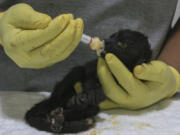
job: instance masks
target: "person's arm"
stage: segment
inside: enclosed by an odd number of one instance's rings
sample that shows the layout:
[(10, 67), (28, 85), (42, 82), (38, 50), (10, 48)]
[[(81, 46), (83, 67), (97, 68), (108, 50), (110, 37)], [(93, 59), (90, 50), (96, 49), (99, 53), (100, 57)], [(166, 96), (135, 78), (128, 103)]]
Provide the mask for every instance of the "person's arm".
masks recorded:
[[(170, 37), (165, 45), (165, 46), (160, 54), (160, 57), (159, 55), (158, 60), (160, 60), (166, 63), (171, 66), (173, 66), (179, 73), (180, 71), (180, 59), (179, 59), (180, 57), (180, 24), (179, 26), (179, 27), (175, 27), (176, 30), (175, 30), (174, 34)], [(180, 23), (180, 19), (179, 21), (179, 25)]]

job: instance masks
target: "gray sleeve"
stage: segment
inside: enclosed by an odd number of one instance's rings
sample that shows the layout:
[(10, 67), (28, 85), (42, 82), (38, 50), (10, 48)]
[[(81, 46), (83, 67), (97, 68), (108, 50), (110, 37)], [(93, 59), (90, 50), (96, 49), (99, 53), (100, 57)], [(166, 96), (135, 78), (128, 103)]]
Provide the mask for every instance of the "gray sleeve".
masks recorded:
[(171, 26), (173, 28), (177, 22), (180, 17), (180, 0), (178, 0), (178, 3), (177, 4), (175, 13), (173, 19)]

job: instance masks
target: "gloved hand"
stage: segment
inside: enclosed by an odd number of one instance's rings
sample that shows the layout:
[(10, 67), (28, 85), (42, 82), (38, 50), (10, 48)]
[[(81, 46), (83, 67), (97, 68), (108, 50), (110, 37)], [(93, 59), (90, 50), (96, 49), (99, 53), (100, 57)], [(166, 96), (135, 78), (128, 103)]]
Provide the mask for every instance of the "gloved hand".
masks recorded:
[(5, 12), (0, 12), (0, 19), (4, 13)]
[(19, 66), (25, 68), (43, 68), (51, 65), (63, 60), (68, 57), (77, 46), (82, 36), (83, 28), (83, 20), (79, 19), (74, 20), (72, 14), (64, 14), (58, 16), (52, 20), (48, 15), (37, 12), (31, 8), (28, 4), (18, 4), (13, 6), (6, 11), (0, 14), (0, 43), (3, 47), (7, 55)]
[[(107, 54), (105, 58), (105, 62), (102, 58), (99, 58), (98, 63), (97, 70), (99, 79), (104, 91), (106, 96), (107, 96), (107, 100), (104, 101), (98, 106), (102, 109), (116, 108), (137, 109), (147, 107), (165, 98), (172, 97), (170, 96), (174, 95), (180, 86), (180, 76), (178, 72), (172, 67), (171, 67), (160, 61), (152, 61), (148, 64), (144, 64), (136, 66), (134, 69), (134, 73), (131, 73), (117, 57), (112, 54)], [(117, 84), (117, 83), (113, 77), (112, 74), (113, 74), (119, 84)], [(142, 80), (147, 80), (145, 81), (140, 81)]]

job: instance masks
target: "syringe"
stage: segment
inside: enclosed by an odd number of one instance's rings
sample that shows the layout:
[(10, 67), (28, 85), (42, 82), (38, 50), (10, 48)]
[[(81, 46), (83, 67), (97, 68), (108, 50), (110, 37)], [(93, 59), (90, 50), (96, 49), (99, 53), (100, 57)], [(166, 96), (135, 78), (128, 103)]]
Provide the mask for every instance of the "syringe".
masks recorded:
[(104, 52), (104, 41), (102, 41), (97, 37), (91, 37), (85, 34), (83, 34), (81, 40), (82, 43), (87, 44), (89, 45), (92, 50), (97, 51), (97, 55), (100, 56), (100, 54), (103, 50)]

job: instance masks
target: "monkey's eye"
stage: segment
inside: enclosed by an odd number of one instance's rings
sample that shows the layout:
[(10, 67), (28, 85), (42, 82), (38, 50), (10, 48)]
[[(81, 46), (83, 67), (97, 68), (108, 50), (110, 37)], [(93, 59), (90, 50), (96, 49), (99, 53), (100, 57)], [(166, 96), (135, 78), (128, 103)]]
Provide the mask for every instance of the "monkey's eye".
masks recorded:
[(127, 48), (127, 44), (121, 43), (123, 42), (118, 42), (118, 45), (122, 48)]

